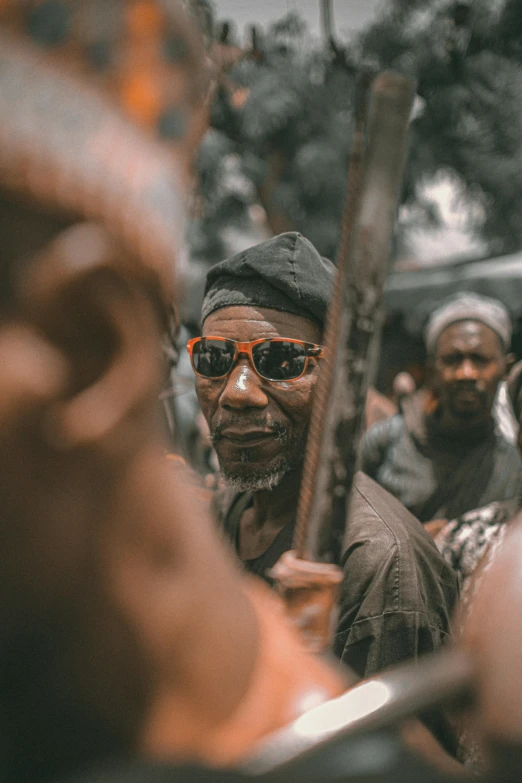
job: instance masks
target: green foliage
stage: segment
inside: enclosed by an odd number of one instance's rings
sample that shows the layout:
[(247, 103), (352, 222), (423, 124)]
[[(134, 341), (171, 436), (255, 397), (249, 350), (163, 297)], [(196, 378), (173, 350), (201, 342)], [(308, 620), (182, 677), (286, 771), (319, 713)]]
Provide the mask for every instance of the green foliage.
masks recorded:
[(396, 68), (417, 79), (419, 95), (424, 99), (424, 112), (413, 124), (404, 191), (404, 201), (414, 207), (421, 221), (430, 221), (431, 216), (422, 212), (432, 206), (421, 198), (422, 185), (446, 171), (460, 185), (473, 220), (472, 227), (477, 235), (486, 240), (492, 252), (507, 252), (522, 246), (522, 113), (519, 96), (522, 90), (522, 66), (515, 47), (508, 47), (508, 39), (515, 42), (522, 28), (520, 2), (494, 3), (489, 0), (476, 0), (470, 6), (468, 24), (461, 29), (453, 23), (454, 2), (418, 3), (414, 4), (390, 3), (385, 17), (363, 35), (362, 48), (365, 55), (377, 58), (381, 67)]
[(522, 5), (519, 0), (507, 0), (504, 7), (498, 26), (497, 37), (498, 44), (506, 54), (508, 53), (518, 59), (522, 59)]
[[(198, 163), (205, 206), (202, 228), (208, 221), (210, 241), (215, 248), (216, 224), (213, 218), (224, 195), (220, 170), (220, 154), (234, 155), (239, 161), (242, 175), (252, 184), (252, 190), (245, 202), (245, 212), (252, 201), (261, 200), (274, 231), (287, 227), (302, 231), (313, 240), (324, 255), (335, 256), (345, 191), (347, 163), (351, 140), (354, 76), (349, 70), (332, 68), (328, 55), (319, 44), (310, 45), (306, 27), (296, 14), (289, 14), (270, 28), (263, 37), (263, 56), (261, 60), (245, 57), (227, 77), (238, 88), (248, 90), (248, 99), (239, 109), (233, 109), (230, 93), (224, 90), (219, 92), (212, 111), (212, 126), (232, 144), (228, 151), (209, 155), (208, 142), (204, 142)], [(199, 254), (209, 255), (200, 245)], [(242, 217), (236, 212), (236, 220)]]
[[(472, 230), (488, 242), (492, 252), (502, 253), (522, 246), (522, 41), (522, 13), (520, 0), (476, 0), (468, 7), (453, 0), (387, 0), (381, 17), (350, 47), (327, 49), (324, 44), (311, 42), (303, 22), (294, 14), (287, 15), (259, 37), (259, 50), (243, 58), (227, 76), (228, 83), (245, 92), (246, 101), (235, 103), (229, 87), (219, 90), (212, 111), (212, 130), (202, 146), (198, 163), (201, 197), (196, 244), (199, 255), (214, 259), (222, 247), (223, 228), (246, 221), (250, 204), (262, 203), (273, 231), (295, 228), (310, 238), (322, 254), (335, 258), (353, 128), (353, 107), (357, 72), (363, 62), (375, 62), (382, 68), (394, 68), (416, 79), (424, 108), (412, 124), (402, 203), (409, 207), (403, 228), (434, 226), (439, 218), (436, 205), (427, 199), (424, 186), (445, 173), (457, 184), (468, 209)], [(235, 161), (235, 176), (230, 176), (229, 160)]]

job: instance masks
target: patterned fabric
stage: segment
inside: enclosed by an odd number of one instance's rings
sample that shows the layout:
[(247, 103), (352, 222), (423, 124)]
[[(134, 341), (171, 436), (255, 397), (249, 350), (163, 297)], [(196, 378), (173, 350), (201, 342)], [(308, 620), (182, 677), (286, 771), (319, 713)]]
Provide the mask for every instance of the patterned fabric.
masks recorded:
[[(172, 295), (174, 261), (183, 261), (185, 172), (188, 159), (186, 147), (202, 96), (202, 51), (186, 18), (173, 1), (167, 4), (169, 12), (162, 10), (163, 4), (146, 0), (85, 0), (81, 2), (50, 0), (0, 0), (0, 189), (30, 206), (43, 205), (52, 214), (101, 222), (130, 254), (151, 267), (160, 280), (168, 301)], [(131, 101), (133, 74), (147, 74), (149, 70), (169, 83), (169, 90), (161, 98), (171, 117), (175, 108), (183, 119), (173, 146), (161, 143), (137, 124), (151, 125), (153, 117), (147, 115), (139, 100)], [(101, 43), (103, 34), (112, 54), (105, 65), (93, 63), (90, 51)], [(169, 52), (164, 70), (159, 66), (160, 52)]]
[(494, 557), (503, 540), (508, 522), (515, 514), (520, 503), (516, 500), (504, 503), (496, 502), (469, 512), (449, 522), (437, 536), (435, 542), (444, 559), (457, 573), (461, 581), (461, 590), (462, 616), (466, 615), (468, 607), (477, 589), (478, 579), (471, 579), (480, 563), (482, 576)]
[(200, 47), (180, 9), (179, 0), (26, 0), (0, 0), (0, 26), (15, 32), (65, 69), (88, 76), (90, 83), (95, 84), (111, 95), (124, 111), (137, 123), (153, 129), (162, 139), (180, 142), (186, 135), (191, 111), (199, 101), (204, 87), (199, 59)]
[(66, 214), (101, 221), (129, 252), (150, 265), (163, 281), (165, 290), (171, 290), (174, 263), (183, 241), (183, 211), (181, 184), (164, 149), (141, 133), (97, 93), (46, 66), (42, 59), (0, 30), (0, 187)]
[[(503, 542), (509, 521), (515, 516), (521, 501), (515, 500), (507, 503), (495, 502), (483, 507), (469, 512), (454, 520), (450, 521), (436, 537), (435, 542), (444, 559), (458, 574), (461, 586), (458, 619), (458, 627), (462, 629), (477, 591), (485, 575), (490, 568)], [(459, 758), (474, 775), (484, 772), (486, 765), (482, 744), (471, 727), (465, 723), (460, 735), (460, 745)]]

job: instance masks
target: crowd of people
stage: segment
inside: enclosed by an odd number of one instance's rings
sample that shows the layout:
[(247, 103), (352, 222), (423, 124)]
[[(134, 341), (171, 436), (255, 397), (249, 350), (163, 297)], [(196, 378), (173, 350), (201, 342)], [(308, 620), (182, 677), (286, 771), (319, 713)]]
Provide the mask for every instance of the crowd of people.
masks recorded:
[[(161, 403), (166, 378), (165, 335), (175, 336), (182, 252), (182, 220), (194, 134), (205, 97), (205, 56), (197, 36), (179, 10), (169, 17), (169, 42), (175, 41), (177, 90), (168, 99), (185, 121), (173, 163), (147, 131), (115, 109), (114, 93), (101, 99), (100, 83), (85, 72), (85, 49), (66, 44), (72, 5), (43, 2), (31, 10), (17, 2), (0, 7), (0, 600), (0, 781), (111, 783), (368, 781), (440, 783), (473, 774), (490, 783), (519, 780), (522, 773), (522, 664), (518, 634), (522, 550), (520, 437), (506, 437), (498, 423), (499, 390), (505, 382), (514, 420), (522, 426), (522, 367), (510, 353), (511, 321), (502, 303), (467, 292), (452, 297), (434, 311), (426, 326), (428, 381), (419, 391), (404, 374), (395, 384), (395, 399), (367, 424), (347, 518), (330, 657), (314, 655), (287, 618), (274, 586), (274, 569), (292, 550), (314, 391), (325, 359), (324, 328), (336, 270), (297, 232), (283, 233), (216, 264), (208, 272), (201, 314), (201, 333), (187, 342), (202, 417), (198, 426), (215, 455), (216, 480), (204, 481), (183, 459), (169, 454)], [(401, 665), (412, 673), (421, 658), (450, 662), (452, 650), (466, 661), (467, 706), (423, 705), (411, 693), (412, 715), (385, 719), (378, 711), (387, 701), (386, 673)], [(306, 736), (324, 735), (333, 716), (335, 739), (291, 763), (253, 766), (284, 728), (323, 714)], [(114, 5), (115, 14), (129, 11), (125, 33), (142, 56), (160, 33), (158, 3), (130, 1)], [(379, 705), (364, 700), (344, 715), (342, 698), (363, 681), (373, 686)], [(377, 718), (356, 733), (337, 730), (373, 710)], [(56, 48), (66, 47), (67, 73), (57, 67)]]

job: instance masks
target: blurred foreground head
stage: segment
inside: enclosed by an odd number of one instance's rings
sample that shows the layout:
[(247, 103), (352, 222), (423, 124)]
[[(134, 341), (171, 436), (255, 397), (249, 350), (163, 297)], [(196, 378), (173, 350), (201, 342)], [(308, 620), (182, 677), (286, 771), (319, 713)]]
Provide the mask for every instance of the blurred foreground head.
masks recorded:
[[(161, 381), (160, 336), (179, 276), (184, 190), (202, 93), (200, 46), (170, 0), (102, 0), (19, 2), (0, 3), (0, 311), (0, 780), (62, 781), (83, 768), (146, 757), (230, 764), (244, 755), (255, 741), (295, 718), (311, 700), (338, 694), (344, 682), (337, 674), (305, 654), (259, 586), (247, 586), (224, 545), (214, 533), (208, 510), (190, 489), (182, 467), (175, 474), (163, 455), (162, 431), (157, 421), (157, 396)], [(173, 107), (186, 117), (186, 142), (161, 147), (150, 132), (130, 122), (82, 71), (85, 39), (66, 36), (64, 59), (54, 45), (84, 12), (95, 9), (104, 20), (108, 11), (124, 12), (122, 58), (128, 51), (142, 76), (164, 40), (159, 24), (169, 10), (169, 52), (175, 55)], [(35, 41), (35, 30), (46, 34)]]
[[(59, 2), (13, 0), (0, 5), (0, 306), (2, 373), (0, 392), (0, 426), (22, 442), (14, 422), (33, 427), (33, 454), (39, 465), (45, 464), (53, 450), (104, 448), (106, 455), (132, 459), (134, 440), (151, 432), (152, 406), (160, 383), (158, 339), (182, 278), (185, 183), (189, 166), (186, 140), (203, 97), (203, 56), (200, 42), (178, 4), (130, 0), (90, 0)], [(185, 120), (172, 147), (159, 142), (144, 124), (146, 119), (128, 99), (129, 83), (140, 73), (158, 74), (157, 51), (166, 41), (177, 54), (169, 59), (170, 108)], [(103, 39), (112, 54), (105, 67), (92, 55)], [(9, 464), (2, 476), (9, 491)]]
[(475, 713), (479, 732), (486, 738), (500, 770), (498, 780), (519, 780), (522, 763), (522, 646), (520, 642), (520, 628), (522, 613), (522, 514), (510, 523), (502, 544), (493, 559), (485, 560), (486, 568), (476, 573), (479, 579), (463, 632), (463, 642), (475, 664), (479, 701)]
[[(151, 135), (125, 118), (82, 65), (82, 37), (65, 37), (63, 60), (55, 39), (67, 20), (72, 32), (79, 11), (128, 12), (125, 29), (131, 46), (118, 52), (138, 55), (147, 49), (140, 25), (155, 24), (154, 3), (16, 2), (0, 3), (0, 502), (0, 772), (8, 779), (49, 779), (97, 759), (121, 755), (136, 745), (146, 711), (154, 698), (157, 672), (173, 650), (149, 647), (150, 637), (138, 622), (139, 603), (125, 576), (134, 555), (133, 586), (145, 597), (139, 556), (157, 546), (157, 557), (169, 559), (172, 533), (158, 522), (152, 533), (141, 526), (140, 482), (147, 479), (148, 456), (160, 438), (155, 419), (155, 402), (161, 378), (158, 346), (165, 310), (175, 292), (174, 262), (180, 258), (183, 241), (183, 165)], [(173, 10), (169, 18), (171, 37), (178, 45), (175, 105), (189, 124), (199, 91), (200, 47), (183, 16)]]

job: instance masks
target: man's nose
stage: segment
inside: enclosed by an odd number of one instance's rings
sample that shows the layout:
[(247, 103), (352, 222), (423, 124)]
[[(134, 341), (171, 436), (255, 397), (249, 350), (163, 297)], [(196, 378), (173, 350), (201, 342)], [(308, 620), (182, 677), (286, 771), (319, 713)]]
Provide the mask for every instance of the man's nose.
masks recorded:
[(220, 402), (221, 406), (235, 409), (254, 408), (265, 408), (268, 404), (268, 397), (263, 388), (261, 379), (250, 365), (248, 359), (244, 358), (237, 362), (227, 379), (225, 387), (221, 395)]
[(477, 368), (475, 363), (468, 358), (464, 358), (462, 362), (459, 364), (456, 375), (459, 380), (477, 380)]

